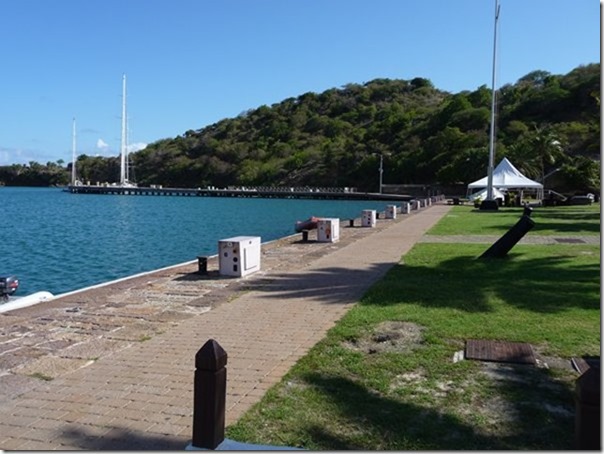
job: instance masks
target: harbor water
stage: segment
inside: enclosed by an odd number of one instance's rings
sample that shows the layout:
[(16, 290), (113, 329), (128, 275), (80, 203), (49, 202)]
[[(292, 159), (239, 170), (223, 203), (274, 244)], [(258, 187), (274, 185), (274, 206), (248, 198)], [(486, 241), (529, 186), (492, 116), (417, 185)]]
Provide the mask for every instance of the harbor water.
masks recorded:
[(147, 271), (194, 260), (199, 255), (216, 255), (218, 240), (235, 236), (258, 236), (265, 242), (293, 234), (295, 222), (313, 216), (346, 219), (360, 217), (361, 211), (367, 209), (382, 211), (393, 202), (375, 201), (192, 197), (92, 195), (70, 194), (59, 188), (26, 188), (0, 187), (0, 203), (4, 210), (0, 222), (0, 275), (17, 275), (21, 284), (15, 296), (23, 296), (40, 291), (47, 291), (56, 295)]

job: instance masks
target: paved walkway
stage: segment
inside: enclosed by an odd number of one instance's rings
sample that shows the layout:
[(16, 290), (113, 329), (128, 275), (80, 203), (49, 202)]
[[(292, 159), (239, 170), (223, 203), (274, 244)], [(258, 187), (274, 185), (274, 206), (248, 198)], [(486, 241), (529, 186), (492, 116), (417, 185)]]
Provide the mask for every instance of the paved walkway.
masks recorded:
[(434, 205), (391, 220), (379, 220), (376, 229), (342, 226), (340, 243), (301, 243), (296, 235), (262, 246), (262, 271), (243, 279), (221, 278), (212, 270), (217, 267), (215, 260), (209, 263), (210, 276), (199, 276), (193, 263), (65, 297), (36, 306), (0, 315), (0, 450), (24, 450), (183, 449), (191, 439), (194, 357), (198, 349), (210, 338), (216, 339), (228, 353), (227, 424), (234, 422), (289, 370), (343, 316), (371, 285), (386, 273), (451, 207)]

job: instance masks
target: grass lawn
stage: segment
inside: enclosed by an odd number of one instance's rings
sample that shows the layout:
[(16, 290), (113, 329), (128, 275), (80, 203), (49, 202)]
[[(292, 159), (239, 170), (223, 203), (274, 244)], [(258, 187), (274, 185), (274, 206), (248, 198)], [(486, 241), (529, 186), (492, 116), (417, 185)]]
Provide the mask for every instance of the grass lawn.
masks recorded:
[[(513, 225), (514, 225), (522, 214), (524, 208), (500, 208), (496, 213), (478, 210), (471, 206), (455, 206), (445, 218), (428, 233), (436, 235), (488, 235), (503, 234)], [(529, 232), (535, 235), (554, 235), (561, 236), (573, 234), (578, 235), (598, 235), (600, 231), (600, 203), (591, 205), (548, 207), (535, 207), (531, 216), (537, 225)]]
[[(255, 443), (295, 446), (313, 450), (360, 450), (573, 449), (574, 434), (574, 387), (578, 373), (566, 366), (572, 356), (600, 355), (600, 245), (516, 245), (504, 260), (478, 260), (486, 245), (454, 243), (418, 243), (308, 354), (240, 420), (226, 430), (228, 438)], [(463, 206), (456, 207), (429, 233), (441, 235), (472, 234), (502, 234), (515, 223), (522, 209), (477, 213)], [(469, 338), (529, 342), (545, 365), (517, 365), (453, 359)], [(599, 206), (536, 209), (533, 215), (537, 225), (530, 233), (561, 235), (587, 235), (599, 232)]]

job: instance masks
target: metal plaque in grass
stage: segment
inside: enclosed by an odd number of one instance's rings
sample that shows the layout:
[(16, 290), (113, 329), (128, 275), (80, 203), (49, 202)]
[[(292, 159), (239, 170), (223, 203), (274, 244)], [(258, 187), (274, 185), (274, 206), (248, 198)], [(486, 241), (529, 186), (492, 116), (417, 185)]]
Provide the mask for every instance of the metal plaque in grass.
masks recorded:
[(584, 244), (585, 242), (584, 240), (576, 238), (554, 238), (555, 241), (559, 243), (576, 244)]
[(536, 361), (533, 350), (530, 344), (525, 343), (501, 341), (483, 340), (466, 340), (465, 358), (483, 361), (488, 361), (527, 364), (536, 364)]

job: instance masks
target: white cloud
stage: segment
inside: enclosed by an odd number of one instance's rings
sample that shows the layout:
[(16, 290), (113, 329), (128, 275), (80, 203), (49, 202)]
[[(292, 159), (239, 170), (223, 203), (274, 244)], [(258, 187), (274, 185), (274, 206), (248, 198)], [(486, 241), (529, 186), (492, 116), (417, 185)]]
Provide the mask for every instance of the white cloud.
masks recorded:
[(57, 158), (43, 151), (36, 149), (26, 149), (6, 147), (0, 145), (0, 166), (6, 166), (14, 164), (29, 164), (29, 162), (34, 161), (45, 165), (48, 161), (56, 162)]
[(109, 147), (109, 146), (103, 139), (99, 138), (97, 141), (97, 148), (104, 151), (108, 149)]
[[(111, 147), (103, 139), (99, 138), (97, 141), (96, 147), (100, 152), (101, 154), (106, 155), (112, 152)], [(146, 148), (148, 144), (141, 142), (136, 143), (128, 144), (128, 153), (132, 153)]]
[(132, 153), (143, 149), (147, 147), (148, 144), (147, 143), (139, 142), (137, 143), (129, 144), (128, 147), (128, 153)]

